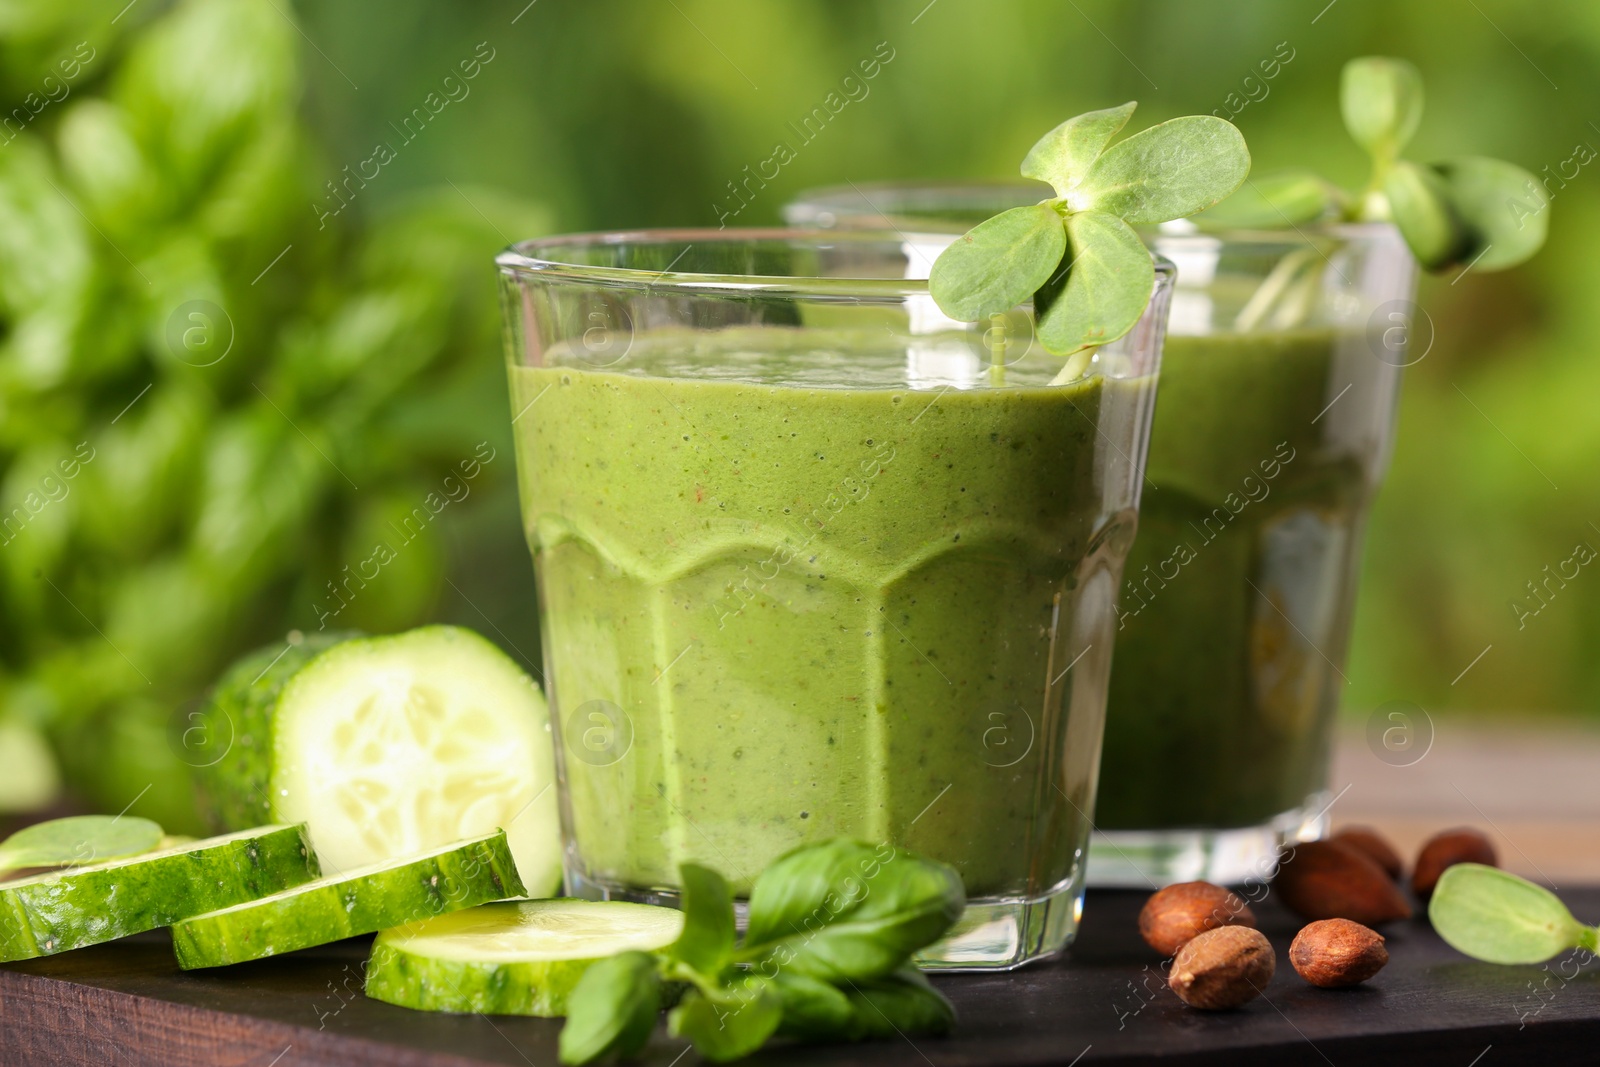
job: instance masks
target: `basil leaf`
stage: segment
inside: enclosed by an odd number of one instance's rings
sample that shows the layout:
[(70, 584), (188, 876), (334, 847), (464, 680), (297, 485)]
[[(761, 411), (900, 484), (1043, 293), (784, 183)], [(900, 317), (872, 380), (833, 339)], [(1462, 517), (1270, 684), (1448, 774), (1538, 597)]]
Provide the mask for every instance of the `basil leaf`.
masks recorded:
[(940, 309), (952, 319), (976, 322), (1009, 310), (1023, 302), (1053, 274), (1067, 248), (1062, 217), (1047, 204), (1012, 208), (980, 223), (950, 245), (937, 258), (929, 275), (929, 290)]
[(740, 1058), (758, 1049), (775, 1033), (782, 1019), (782, 1005), (778, 995), (764, 979), (747, 979), (742, 985), (710, 995), (704, 988), (691, 989), (668, 1017), (669, 1032), (674, 1036), (689, 1039), (702, 1057), (713, 1062), (724, 1062)]
[(790, 852), (766, 869), (752, 888), (743, 960), (771, 960), (789, 972), (834, 981), (876, 978), (893, 972), (915, 951), (940, 938), (964, 909), (965, 894), (955, 869), (885, 845), (876, 848), (844, 838)]
[(1344, 123), (1352, 138), (1371, 155), (1380, 160), (1392, 160), (1411, 139), (1420, 123), (1423, 104), (1423, 88), (1420, 74), (1412, 64), (1404, 60), (1385, 57), (1363, 57), (1348, 61), (1341, 74), (1340, 103)]
[(1131, 101), (1117, 107), (1082, 114), (1063, 122), (1040, 138), (1030, 150), (1021, 165), (1021, 175), (1050, 183), (1060, 197), (1064, 197), (1076, 186), (1116, 134), (1125, 126), (1138, 104)]
[(684, 926), (679, 938), (667, 950), (667, 955), (708, 978), (715, 979), (727, 965), (735, 944), (735, 920), (732, 892), (724, 878), (716, 871), (696, 864), (686, 863), (680, 866)]
[(1473, 247), (1473, 236), (1453, 206), (1443, 180), (1431, 169), (1406, 161), (1398, 161), (1388, 173), (1383, 184), (1392, 219), (1421, 265), (1428, 270), (1436, 270), (1461, 261)]
[(910, 1034), (945, 1034), (952, 1030), (956, 1020), (954, 1008), (944, 996), (938, 992), (916, 967), (907, 966), (882, 979), (857, 985), (847, 990), (848, 999), (854, 1010), (854, 1021), (848, 1035), (853, 1039), (877, 1039)]
[(1235, 191), (1249, 174), (1250, 156), (1242, 135), (1232, 124), (1213, 116), (1185, 116), (1143, 130), (1114, 145), (1099, 156), (1067, 201), (1074, 211), (1097, 211), (1115, 215), (1130, 223), (1156, 223), (1184, 217), (1214, 205)]
[(642, 1049), (653, 1031), (661, 1001), (662, 986), (655, 959), (645, 952), (631, 951), (598, 961), (585, 972), (569, 997), (567, 1021), (560, 1034), (558, 1049), (560, 1062), (570, 1065), (587, 1064), (607, 1056), (630, 1057)]
[(1429, 903), (1429, 918), (1436, 932), (1451, 946), (1473, 958), (1499, 964), (1527, 964), (1543, 962), (1568, 949), (1593, 941), (1593, 933), (1574, 919), (1564, 904), (1551, 892), (1510, 873), (1479, 864), (1463, 863), (1446, 868)]
[(1118, 218), (1097, 212), (1082, 212), (1067, 218), (1071, 265), (1064, 278), (1041, 290), (1035, 297), (1038, 339), (1049, 351), (1063, 356), (1121, 338), (1135, 325), (1149, 303), (1154, 287), (1154, 268), (1150, 254), (1131, 227)]
[(815, 1040), (830, 1040), (851, 1032), (855, 1019), (855, 1011), (849, 997), (833, 985), (818, 979), (779, 969), (773, 980), (773, 987), (780, 999), (782, 1007), (782, 1021), (778, 1032), (785, 1036)]
[(1319, 221), (1336, 216), (1343, 207), (1344, 196), (1338, 188), (1319, 176), (1307, 171), (1290, 171), (1250, 178), (1234, 193), (1214, 206), (1194, 216), (1191, 221), (1203, 229), (1244, 228), (1276, 228)]
[(163, 835), (162, 827), (144, 818), (91, 815), (70, 817), (39, 823), (19, 831), (0, 843), (0, 870), (34, 867), (50, 867), (91, 863), (141, 854), (156, 848)]
[(1492, 271), (1508, 268), (1529, 259), (1544, 243), (1548, 227), (1548, 196), (1533, 174), (1510, 163), (1483, 157), (1462, 157), (1437, 164), (1434, 169), (1442, 181), (1448, 199), (1473, 234), (1473, 247), (1463, 253), (1463, 259), (1474, 262), (1475, 268)]

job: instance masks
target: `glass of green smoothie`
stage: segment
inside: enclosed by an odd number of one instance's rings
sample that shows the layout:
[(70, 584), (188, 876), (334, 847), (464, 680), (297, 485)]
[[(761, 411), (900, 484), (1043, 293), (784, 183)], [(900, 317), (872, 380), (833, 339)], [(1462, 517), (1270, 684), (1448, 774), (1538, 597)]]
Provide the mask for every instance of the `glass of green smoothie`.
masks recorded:
[(718, 868), (742, 895), (765, 865), (792, 848), (841, 835), (904, 847), (957, 867), (971, 902), (955, 933), (921, 959), (929, 967), (1008, 967), (1062, 948), (1073, 936), (1080, 907), (1116, 616), (1115, 593), (1133, 535), (1173, 268), (1158, 262), (1156, 292), (1142, 320), (1123, 340), (1067, 361), (1033, 343), (1031, 310), (1023, 306), (980, 327), (944, 318), (928, 295), (926, 277), (940, 236), (731, 230), (571, 236), (525, 242), (499, 256), (521, 501), (538, 581), (546, 684), (555, 723), (568, 890), (587, 897), (674, 902), (683, 861)]
[[(1282, 842), (1321, 837), (1327, 826), (1329, 749), (1345, 665), (1365, 515), (1387, 462), (1414, 303), (1416, 264), (1397, 232), (1388, 224), (1325, 224), (1278, 230), (1205, 232), (1181, 221), (1144, 232), (1147, 244), (1178, 267), (1138, 532), (1121, 588), (1090, 884), (1140, 886), (1198, 879), (1231, 884), (1270, 875)], [(957, 234), (1001, 210), (1039, 201), (1043, 186), (1025, 183), (932, 184), (817, 189), (785, 210), (791, 223), (844, 229), (878, 227)]]

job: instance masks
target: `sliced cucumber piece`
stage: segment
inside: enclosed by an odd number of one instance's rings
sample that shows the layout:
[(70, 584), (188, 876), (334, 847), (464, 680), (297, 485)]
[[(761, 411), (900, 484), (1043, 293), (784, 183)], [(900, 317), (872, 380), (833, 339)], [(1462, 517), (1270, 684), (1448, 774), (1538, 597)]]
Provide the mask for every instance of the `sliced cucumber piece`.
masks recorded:
[(214, 693), (207, 727), (220, 736), (231, 727), (235, 742), (216, 766), (202, 771), (212, 814), (226, 825), (269, 816), (308, 823), (318, 854), (331, 871), (393, 860), (503, 827), (530, 896), (547, 896), (560, 886), (560, 835), (551, 734), (546, 703), (537, 685), (495, 645), (467, 629), (434, 625), (395, 636), (309, 639), (299, 645), (261, 650), (232, 668)]
[(347, 630), (305, 635), (291, 635), (293, 640), (264, 647), (240, 658), (220, 677), (203, 712), (185, 721), (181, 739), (187, 761), (193, 766), (200, 806), (217, 830), (235, 830), (273, 820), (270, 789), (274, 713), (283, 688), (296, 673), (322, 652), (339, 643), (363, 635)]
[(503, 832), (454, 843), (405, 860), (388, 862), (313, 881), (266, 897), (191, 918), (172, 926), (173, 945), (180, 967), (187, 969), (221, 966), (302, 949), (429, 918), (524, 892)]
[(190, 917), (253, 900), (314, 879), (320, 872), (303, 825), (261, 828), (175, 846), (127, 858), (0, 883), (0, 963), (43, 956), (165, 926)]
[(410, 1008), (445, 1012), (563, 1016), (569, 995), (585, 971), (596, 961), (632, 949), (648, 951), (665, 947), (677, 939), (683, 927), (682, 914), (674, 909), (622, 902), (596, 902), (564, 898), (491, 904), (382, 932), (375, 941), (367, 969), (366, 993), (375, 999)]

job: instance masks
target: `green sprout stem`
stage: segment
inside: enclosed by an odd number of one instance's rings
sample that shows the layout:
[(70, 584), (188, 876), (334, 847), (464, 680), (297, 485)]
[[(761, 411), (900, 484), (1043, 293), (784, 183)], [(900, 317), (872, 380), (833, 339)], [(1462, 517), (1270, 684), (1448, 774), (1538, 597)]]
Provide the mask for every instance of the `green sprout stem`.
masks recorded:
[(990, 360), (988, 371), (990, 384), (1001, 387), (1005, 382), (1005, 356), (1007, 341), (1004, 315), (996, 313), (990, 317), (990, 329), (984, 333), (989, 352)]

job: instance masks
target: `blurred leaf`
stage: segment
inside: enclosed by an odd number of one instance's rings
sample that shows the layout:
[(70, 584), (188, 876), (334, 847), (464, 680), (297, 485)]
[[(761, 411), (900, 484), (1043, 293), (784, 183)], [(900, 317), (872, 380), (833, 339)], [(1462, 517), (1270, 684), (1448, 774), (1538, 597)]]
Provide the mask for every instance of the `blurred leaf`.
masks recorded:
[(1361, 57), (1348, 62), (1341, 73), (1340, 106), (1345, 125), (1352, 138), (1377, 160), (1392, 160), (1408, 144), (1420, 123), (1423, 105), (1423, 88), (1421, 76), (1414, 65), (1404, 60), (1385, 57)]
[(161, 181), (134, 137), (126, 112), (105, 100), (90, 98), (71, 105), (62, 120), (57, 136), (63, 170), (81, 199), (84, 208), (104, 231), (124, 241), (143, 234), (161, 208)]
[(1495, 272), (1526, 261), (1544, 245), (1549, 221), (1549, 199), (1534, 175), (1510, 163), (1483, 157), (1462, 157), (1439, 164), (1434, 168), (1442, 181), (1447, 199), (1472, 232), (1472, 247), (1462, 253), (1464, 259), (1474, 262), (1475, 269)]
[(1393, 220), (1421, 265), (1431, 271), (1462, 261), (1472, 247), (1473, 237), (1452, 204), (1447, 187), (1434, 170), (1406, 161), (1399, 161), (1389, 172), (1383, 186)]
[(297, 37), (287, 17), (269, 0), (185, 0), (171, 13), (132, 46), (118, 77), (116, 98), (130, 114), (136, 134), (151, 156), (162, 164), (180, 196), (197, 191), (256, 130), (259, 125), (285, 112), (295, 104)]
[(1203, 229), (1256, 228), (1279, 228), (1335, 218), (1342, 207), (1344, 197), (1341, 190), (1316, 174), (1306, 171), (1289, 171), (1249, 178), (1237, 191), (1214, 206), (1192, 217), (1191, 221)]

